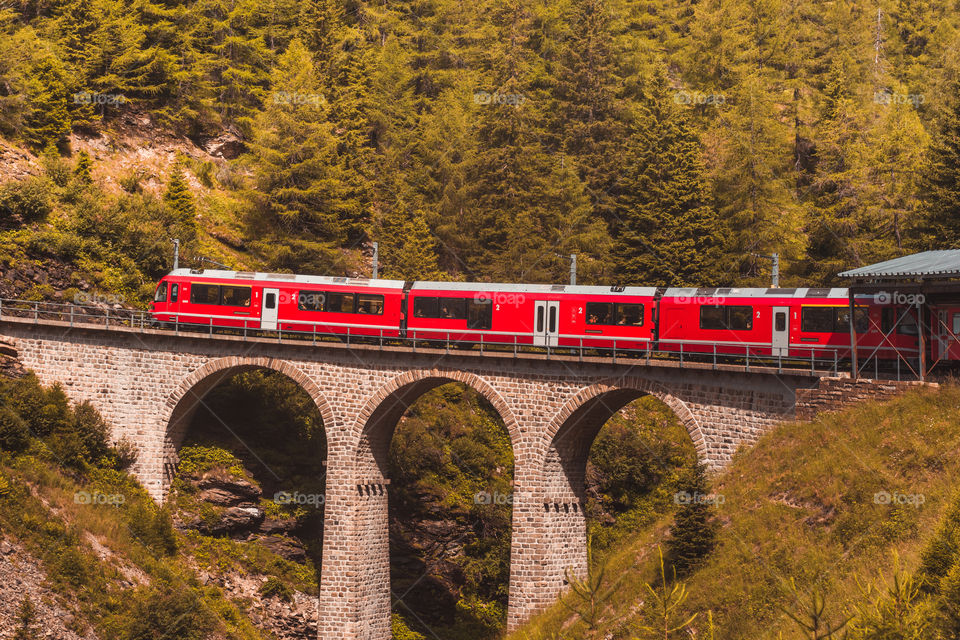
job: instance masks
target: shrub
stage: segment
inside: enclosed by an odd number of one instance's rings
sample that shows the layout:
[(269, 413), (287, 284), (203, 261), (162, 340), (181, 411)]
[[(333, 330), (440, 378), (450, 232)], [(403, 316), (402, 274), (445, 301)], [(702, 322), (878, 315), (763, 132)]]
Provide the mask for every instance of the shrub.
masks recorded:
[(48, 195), (49, 185), (45, 180), (37, 178), (31, 178), (26, 180), (8, 182), (0, 186), (0, 222), (7, 222), (11, 221), (24, 223), (42, 220), (48, 216), (52, 210), (52, 205)]
[(167, 508), (157, 508), (151, 503), (138, 502), (130, 508), (128, 514), (130, 532), (142, 544), (159, 555), (170, 556), (177, 552), (177, 541), (173, 528), (171, 515)]
[(290, 587), (277, 577), (271, 576), (259, 589), (260, 594), (265, 597), (276, 597), (283, 601), (288, 602), (292, 601), (293, 597), (293, 591)]
[(201, 640), (215, 629), (216, 623), (208, 608), (195, 590), (181, 585), (158, 581), (154, 586), (140, 590), (134, 598), (128, 613), (128, 622), (119, 635), (120, 640), (153, 640), (157, 638), (176, 638), (180, 640)]
[(0, 406), (0, 449), (13, 452), (22, 452), (29, 444), (30, 432), (27, 423), (14, 411), (10, 408), (5, 406)]

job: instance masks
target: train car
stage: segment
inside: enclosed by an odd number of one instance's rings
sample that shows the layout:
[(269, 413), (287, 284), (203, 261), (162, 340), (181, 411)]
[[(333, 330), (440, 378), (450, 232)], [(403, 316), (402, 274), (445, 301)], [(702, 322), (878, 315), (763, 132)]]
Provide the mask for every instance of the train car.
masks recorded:
[(288, 274), (206, 270), (177, 269), (160, 280), (150, 310), (155, 321), (164, 325), (191, 326), (195, 325), (232, 328), (297, 331), (323, 334), (400, 337), (404, 281), (345, 278)]
[(410, 338), (466, 344), (489, 342), (535, 346), (646, 349), (652, 340), (655, 315), (655, 288), (560, 285), (523, 285), (444, 282), (415, 282), (408, 291), (406, 335)]
[[(658, 346), (660, 350), (741, 355), (845, 360), (851, 358), (848, 289), (834, 288), (761, 289), (760, 288), (673, 289), (665, 291), (659, 302)], [(874, 357), (880, 359), (915, 358), (918, 353), (916, 318), (909, 309), (878, 305), (873, 296), (863, 296), (854, 301), (854, 327), (857, 338), (857, 353), (861, 360)]]

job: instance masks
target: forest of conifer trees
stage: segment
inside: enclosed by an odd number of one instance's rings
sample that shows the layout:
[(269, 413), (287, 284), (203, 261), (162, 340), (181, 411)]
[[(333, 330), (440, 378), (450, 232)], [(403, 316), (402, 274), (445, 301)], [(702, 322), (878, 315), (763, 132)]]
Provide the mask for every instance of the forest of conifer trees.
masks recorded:
[(259, 260), (268, 267), (329, 274), (346, 270), (343, 254), (378, 240), (384, 276), (473, 278), (536, 282), (564, 280), (570, 253), (578, 254), (581, 281), (664, 285), (765, 283), (769, 264), (754, 254), (781, 253), (786, 282), (830, 283), (838, 271), (920, 249), (956, 247), (960, 241), (960, 106), (958, 60), (960, 13), (954, 3), (923, 0), (836, 1), (756, 0), (485, 0), (467, 5), (455, 0), (378, 1), (290, 0), (7, 0), (0, 4), (0, 135), (36, 149), (71, 155), (67, 134), (107, 126), (124, 112), (148, 113), (153, 126), (202, 140), (232, 130), (246, 150), (233, 162), (244, 171), (243, 212)]

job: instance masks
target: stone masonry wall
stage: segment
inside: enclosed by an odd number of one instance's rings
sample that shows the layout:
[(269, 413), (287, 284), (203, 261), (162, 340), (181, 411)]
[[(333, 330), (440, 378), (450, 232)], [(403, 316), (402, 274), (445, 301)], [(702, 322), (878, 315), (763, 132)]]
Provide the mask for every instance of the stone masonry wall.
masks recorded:
[(854, 403), (870, 400), (886, 400), (909, 390), (925, 386), (936, 387), (936, 383), (913, 381), (890, 381), (884, 380), (841, 378), (821, 378), (818, 387), (798, 390), (796, 398), (796, 418), (800, 420), (811, 420), (820, 412), (837, 410)]

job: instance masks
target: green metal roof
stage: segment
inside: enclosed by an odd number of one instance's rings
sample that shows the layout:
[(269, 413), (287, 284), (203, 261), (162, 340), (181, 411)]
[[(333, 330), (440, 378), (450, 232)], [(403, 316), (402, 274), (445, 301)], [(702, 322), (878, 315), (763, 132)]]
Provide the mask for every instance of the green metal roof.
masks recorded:
[(937, 250), (918, 253), (842, 272), (838, 276), (852, 278), (916, 278), (920, 279), (935, 278), (960, 277), (960, 250)]

